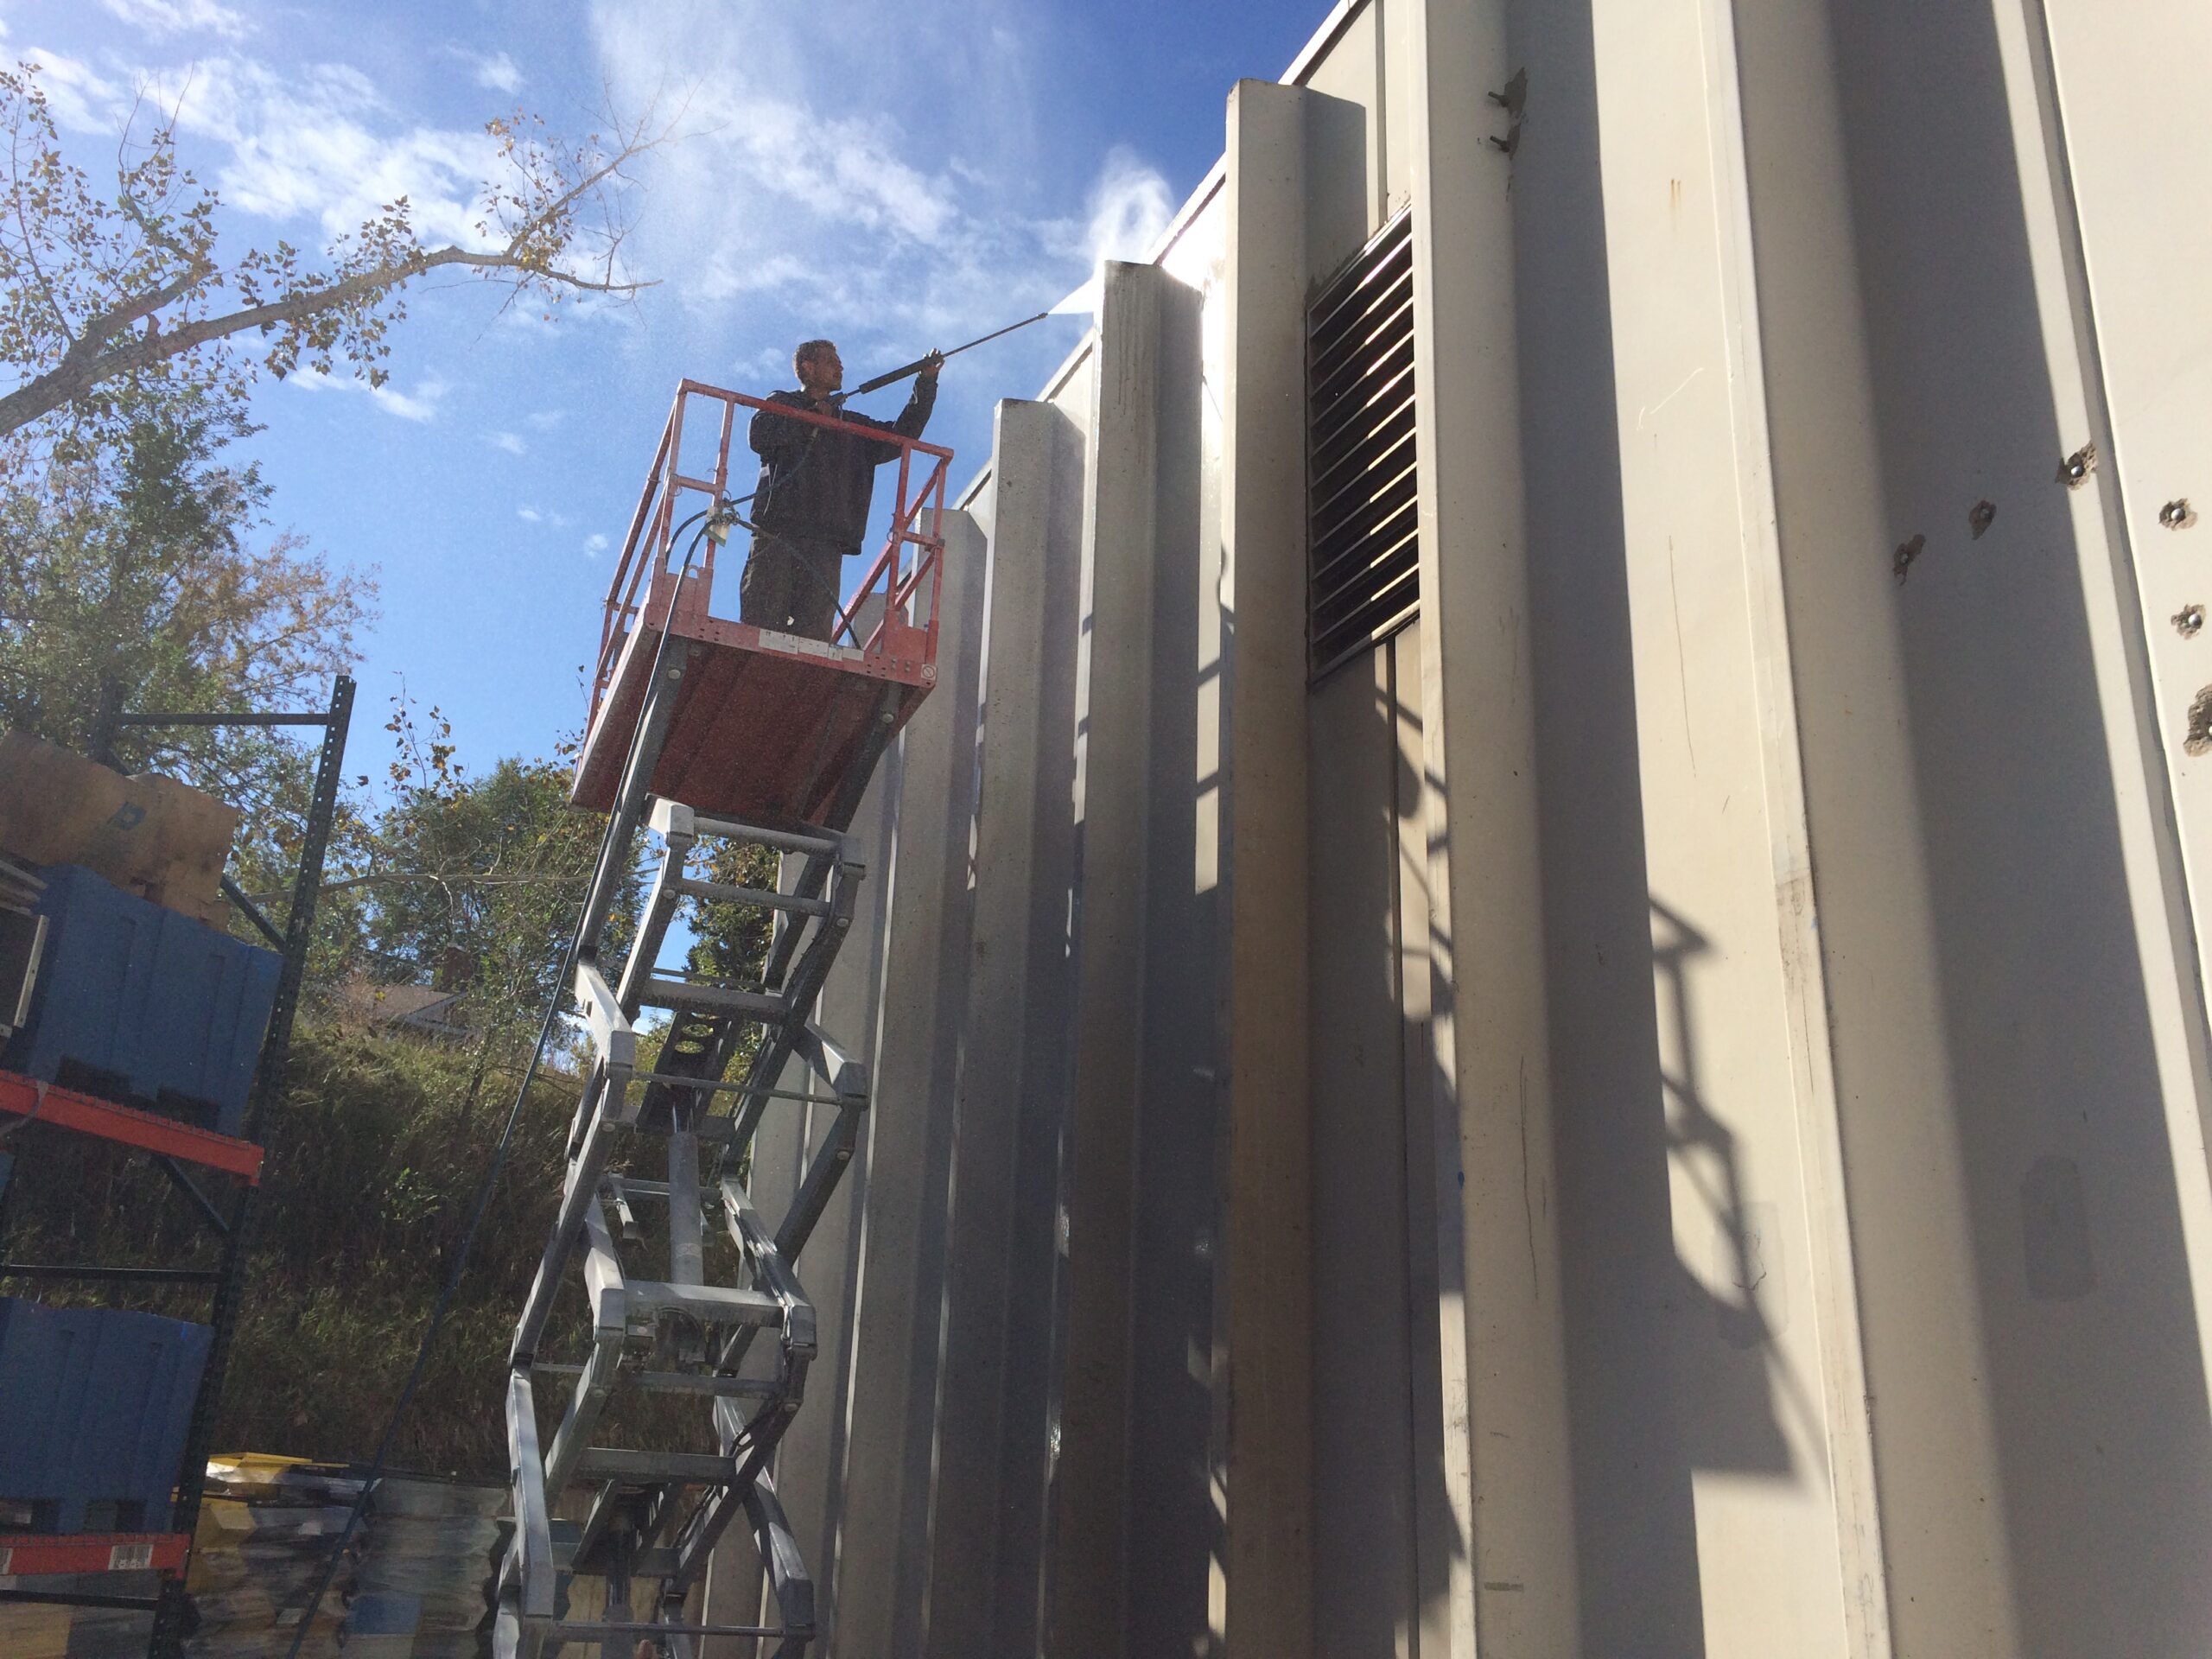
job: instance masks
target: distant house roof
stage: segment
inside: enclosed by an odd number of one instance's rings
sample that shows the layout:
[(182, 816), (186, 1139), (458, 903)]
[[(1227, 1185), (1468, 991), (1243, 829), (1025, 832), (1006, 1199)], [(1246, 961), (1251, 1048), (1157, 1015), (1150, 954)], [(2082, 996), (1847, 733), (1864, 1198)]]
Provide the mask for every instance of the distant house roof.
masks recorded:
[(455, 1017), (455, 1007), (462, 993), (415, 984), (385, 984), (356, 977), (336, 989), (333, 997), (338, 1013), (375, 1026), (395, 1027), (437, 1036), (459, 1036), (467, 1032), (466, 1023)]

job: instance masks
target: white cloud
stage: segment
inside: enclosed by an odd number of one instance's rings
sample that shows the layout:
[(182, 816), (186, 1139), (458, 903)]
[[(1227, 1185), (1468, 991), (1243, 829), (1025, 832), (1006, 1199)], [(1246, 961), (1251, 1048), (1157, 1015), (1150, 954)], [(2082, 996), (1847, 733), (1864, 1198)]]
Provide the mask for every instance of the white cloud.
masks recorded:
[(543, 524), (555, 529), (564, 529), (572, 525), (573, 520), (568, 516), (555, 511), (541, 509), (534, 505), (524, 505), (517, 507), (517, 517), (523, 521), (533, 524)]
[(790, 346), (779, 343), (766, 346), (734, 359), (730, 365), (741, 385), (750, 385), (759, 383), (781, 384), (793, 378), (792, 352)]
[(480, 86), (511, 95), (518, 92), (524, 82), (524, 77), (511, 57), (502, 49), (488, 57), (474, 57), (475, 83)]
[(484, 133), (403, 124), (366, 76), (349, 65), (315, 64), (285, 73), (252, 59), (204, 58), (185, 76), (162, 77), (175, 82), (165, 100), (176, 107), (182, 133), (226, 146), (229, 155), (213, 175), (227, 207), (276, 220), (315, 219), (327, 235), (343, 235), (400, 195), (409, 197), (417, 232), (427, 239), (482, 245), (474, 226), (484, 216), (480, 203), (482, 181), (498, 165), (493, 141)]
[[(1036, 207), (1037, 150), (1027, 113), (1033, 104), (1020, 30), (950, 29), (931, 7), (885, 10), (865, 0), (811, 0), (803, 15), (777, 8), (750, 10), (741, 39), (726, 27), (727, 8), (713, 0), (664, 0), (651, 8), (595, 0), (592, 21), (601, 73), (619, 108), (683, 105), (678, 139), (653, 154), (635, 245), (638, 266), (671, 277), (671, 296), (712, 315), (744, 297), (750, 311), (793, 312), (797, 326), (840, 337), (849, 361), (957, 342), (1058, 297), (1102, 257), (1139, 257), (1173, 205), (1165, 180), (1127, 151), (1110, 157), (1081, 214), (1041, 215)], [(688, 95), (668, 89), (671, 63), (692, 77)], [(958, 87), (957, 98), (916, 94), (929, 86)]]
[(115, 17), (158, 40), (182, 33), (212, 34), (228, 39), (242, 39), (251, 29), (249, 20), (238, 11), (215, 0), (99, 0), (104, 9)]
[(412, 422), (425, 423), (434, 420), (447, 388), (442, 382), (425, 381), (421, 387), (421, 396), (413, 396), (397, 391), (388, 383), (382, 386), (370, 388), (372, 400), (387, 412)]
[(534, 506), (522, 505), (517, 508), (517, 517), (525, 522), (534, 524), (543, 522), (543, 514)]
[(607, 535), (595, 532), (587, 537), (583, 544), (582, 550), (588, 557), (595, 557), (607, 549), (610, 541)]
[(525, 423), (536, 430), (549, 431), (558, 426), (565, 417), (566, 411), (559, 410), (535, 411), (524, 416)]
[(327, 375), (305, 368), (288, 377), (286, 384), (311, 393), (334, 391), (366, 393), (378, 408), (397, 417), (416, 423), (428, 423), (435, 419), (449, 385), (435, 377), (423, 379), (413, 393), (400, 391), (390, 383), (372, 388), (366, 380), (342, 372)]
[(56, 122), (65, 129), (107, 132), (114, 128), (129, 107), (129, 88), (100, 74), (87, 63), (63, 54), (36, 47), (26, 48), (18, 55), (40, 67), (40, 80)]
[[(67, 54), (34, 51), (57, 121), (66, 128), (111, 135), (135, 116), (143, 137), (150, 110), (173, 114), (191, 166), (218, 189), (226, 207), (281, 222), (308, 219), (327, 237), (344, 236), (403, 194), (409, 199), (417, 233), (426, 241), (481, 247), (490, 239), (474, 228), (487, 219), (483, 185), (502, 165), (489, 134), (407, 123), (361, 71), (345, 64), (310, 63), (283, 70), (239, 54), (201, 55), (184, 67), (103, 61), (100, 69)], [(118, 3), (201, 16), (207, 0), (116, 0)], [(215, 146), (219, 159), (210, 167), (197, 149)]]
[(505, 431), (495, 431), (486, 435), (486, 442), (493, 447), (512, 455), (521, 456), (527, 453), (527, 446), (522, 438), (513, 433)]

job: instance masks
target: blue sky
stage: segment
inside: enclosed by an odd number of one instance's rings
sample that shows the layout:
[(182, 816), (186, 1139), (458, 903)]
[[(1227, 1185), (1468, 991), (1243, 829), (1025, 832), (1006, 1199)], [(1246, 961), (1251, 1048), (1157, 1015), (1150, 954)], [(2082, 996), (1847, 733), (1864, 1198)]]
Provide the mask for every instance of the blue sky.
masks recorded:
[[(1236, 77), (1278, 75), (1327, 9), (1321, 0), (0, 0), (0, 51), (41, 63), (67, 140), (95, 179), (111, 165), (116, 134), (139, 91), (178, 111), (184, 159), (225, 197), (224, 246), (322, 242), (404, 189), (428, 238), (467, 234), (486, 118), (524, 106), (569, 136), (655, 111), (677, 136), (641, 162), (625, 257), (654, 286), (631, 305), (564, 308), (551, 322), (474, 282), (416, 293), (378, 393), (346, 378), (263, 384), (251, 449), (276, 490), (272, 517), (340, 564), (377, 569), (381, 619), (365, 638), (353, 770), (381, 772), (385, 701), (400, 686), (447, 710), (468, 763), (543, 751), (582, 718), (577, 671), (595, 648), (604, 587), (676, 383), (683, 376), (755, 391), (788, 384), (791, 344), (818, 332), (839, 340), (852, 381), (1048, 306), (1085, 277), (1096, 257), (1136, 255), (1220, 154), (1224, 97)], [(1057, 318), (950, 365), (931, 437), (957, 448), (956, 489), (982, 464), (995, 399), (1031, 394), (1079, 335), (1080, 321)], [(896, 392), (861, 405), (889, 413)]]

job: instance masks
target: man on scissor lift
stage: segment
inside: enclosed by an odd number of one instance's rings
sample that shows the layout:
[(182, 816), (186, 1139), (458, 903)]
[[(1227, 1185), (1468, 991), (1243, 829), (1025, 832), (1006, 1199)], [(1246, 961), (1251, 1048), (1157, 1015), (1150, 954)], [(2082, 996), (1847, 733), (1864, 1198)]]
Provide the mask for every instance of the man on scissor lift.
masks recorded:
[[(741, 620), (760, 626), (827, 641), (839, 609), (842, 559), (861, 550), (870, 505), (874, 467), (899, 457), (898, 444), (783, 416), (772, 408), (756, 411), (750, 426), (750, 446), (761, 457), (760, 480), (752, 517), (759, 530), (741, 581)], [(799, 345), (793, 358), (801, 391), (775, 392), (769, 402), (839, 417), (849, 424), (919, 437), (933, 406), (941, 359), (927, 361), (899, 417), (888, 423), (844, 410), (836, 395), (842, 385), (842, 364), (833, 341), (814, 339)]]

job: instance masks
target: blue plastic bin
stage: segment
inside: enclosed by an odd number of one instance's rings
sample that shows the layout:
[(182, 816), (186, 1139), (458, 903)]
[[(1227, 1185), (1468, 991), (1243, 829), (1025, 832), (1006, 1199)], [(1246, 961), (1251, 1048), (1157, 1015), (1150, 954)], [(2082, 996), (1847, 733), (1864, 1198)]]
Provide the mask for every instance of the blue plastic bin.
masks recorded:
[(82, 867), (56, 866), (41, 872), (47, 886), (38, 907), (48, 920), (48, 940), (29, 1021), (0, 1052), (0, 1068), (179, 1116), (222, 1134), (238, 1133), (280, 974), (280, 957), (123, 890)]
[(143, 1313), (100, 1308), (54, 1308), (15, 1298), (0, 1298), (0, 1507), (13, 1512), (29, 1506), (30, 1530), (47, 1533), (166, 1531), (191, 1413), (213, 1334), (208, 1327)]

